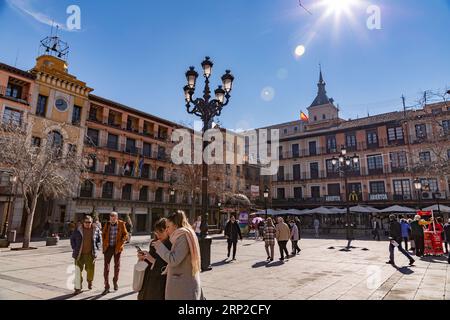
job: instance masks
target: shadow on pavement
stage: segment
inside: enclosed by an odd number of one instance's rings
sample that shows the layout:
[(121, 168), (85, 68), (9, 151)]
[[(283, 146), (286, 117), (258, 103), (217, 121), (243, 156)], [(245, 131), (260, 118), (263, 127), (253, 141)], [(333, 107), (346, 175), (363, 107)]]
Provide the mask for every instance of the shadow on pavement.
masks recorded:
[(405, 275), (409, 275), (415, 272), (408, 267), (395, 267), (399, 272)]
[(137, 292), (132, 291), (127, 293), (126, 293), (116, 296), (115, 296), (112, 298), (108, 300), (117, 300), (124, 297), (134, 294), (137, 294)]
[(251, 266), (253, 267), (251, 268), (257, 268), (262, 267), (267, 265), (269, 263), (266, 261), (259, 261), (261, 262), (257, 262)]
[(214, 267), (225, 265), (230, 263), (231, 262), (226, 259), (224, 259), (224, 260), (212, 263), (211, 266)]
[(279, 266), (284, 265), (284, 262), (280, 261), (275, 261), (277, 262), (273, 262), (265, 265), (267, 266), (265, 267), (275, 267)]
[(49, 299), (50, 300), (65, 300), (75, 297), (75, 295), (71, 293), (72, 294), (68, 294), (56, 297)]

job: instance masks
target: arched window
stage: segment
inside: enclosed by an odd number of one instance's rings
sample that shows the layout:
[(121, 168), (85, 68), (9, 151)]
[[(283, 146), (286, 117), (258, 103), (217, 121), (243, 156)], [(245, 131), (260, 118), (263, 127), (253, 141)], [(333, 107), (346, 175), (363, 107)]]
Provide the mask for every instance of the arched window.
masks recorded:
[(51, 147), (59, 152), (62, 152), (63, 146), (63, 138), (60, 132), (56, 131), (52, 131), (51, 133), (50, 131), (48, 138), (48, 142), (49, 142)]
[(139, 200), (142, 201), (148, 201), (148, 186), (143, 186), (140, 190), (139, 196)]
[(157, 180), (163, 181), (164, 179), (164, 167), (159, 167), (157, 170), (157, 174), (156, 176)]
[(85, 180), (81, 186), (80, 195), (80, 197), (87, 198), (92, 198), (93, 196), (93, 189), (94, 185), (92, 181), (88, 180)]
[(162, 188), (158, 188), (155, 193), (155, 202), (163, 202), (163, 190)]
[(132, 185), (130, 184), (125, 184), (122, 189), (122, 200), (131, 200), (132, 189)]
[(102, 198), (111, 199), (113, 198), (114, 185), (113, 182), (112, 182), (109, 181), (104, 183), (102, 193)]

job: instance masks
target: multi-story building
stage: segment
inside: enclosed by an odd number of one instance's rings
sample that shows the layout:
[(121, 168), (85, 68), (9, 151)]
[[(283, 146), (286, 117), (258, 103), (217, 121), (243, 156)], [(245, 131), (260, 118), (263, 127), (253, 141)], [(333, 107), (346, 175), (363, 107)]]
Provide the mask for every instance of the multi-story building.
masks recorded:
[[(433, 193), (439, 191), (443, 202), (449, 203), (450, 187), (449, 172), (436, 173), (436, 171), (426, 170), (428, 164), (432, 165), (441, 160), (450, 160), (450, 141), (448, 134), (450, 119), (449, 104), (444, 102), (427, 105), (420, 109), (386, 113), (352, 120), (344, 120), (339, 117), (339, 110), (334, 104), (333, 99), (329, 99), (326, 93), (324, 80), (321, 72), (317, 96), (308, 108), (309, 121), (295, 121), (269, 126), (280, 131), (279, 157), (280, 161), (278, 173), (272, 177), (271, 190), (272, 203), (274, 207), (291, 208), (307, 208), (322, 205), (342, 206), (346, 198), (353, 192), (357, 194), (357, 203), (368, 204), (380, 208), (396, 204), (403, 204), (415, 207), (420, 200), (425, 204), (434, 204)], [(340, 151), (344, 146), (350, 156), (356, 155), (359, 159), (348, 174), (348, 195), (344, 194), (345, 187), (343, 179), (338, 170), (332, 163), (333, 157), (338, 157)], [(414, 181), (417, 177), (422, 183), (423, 189), (417, 193), (414, 187)]]

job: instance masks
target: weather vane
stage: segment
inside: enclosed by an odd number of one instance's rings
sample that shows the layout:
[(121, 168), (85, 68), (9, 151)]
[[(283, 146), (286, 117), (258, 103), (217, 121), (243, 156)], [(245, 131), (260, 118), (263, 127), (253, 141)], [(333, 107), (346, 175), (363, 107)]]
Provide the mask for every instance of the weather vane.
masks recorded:
[(69, 52), (69, 47), (67, 42), (62, 41), (58, 36), (59, 25), (56, 25), (56, 31), (54, 36), (53, 33), (53, 26), (52, 24), (51, 32), (50, 36), (48, 36), (40, 41), (41, 45), (40, 44), (40, 49), (44, 51), (44, 54), (54, 56), (64, 60), (66, 60)]

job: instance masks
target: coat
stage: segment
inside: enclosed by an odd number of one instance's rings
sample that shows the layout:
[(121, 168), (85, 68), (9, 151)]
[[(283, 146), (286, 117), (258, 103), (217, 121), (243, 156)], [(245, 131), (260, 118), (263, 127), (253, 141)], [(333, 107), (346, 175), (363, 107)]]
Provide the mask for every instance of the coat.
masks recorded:
[(416, 237), (423, 237), (424, 235), (424, 231), (423, 226), (418, 222), (420, 221), (415, 220), (413, 221), (412, 221), (410, 225), (411, 229), (411, 235), (413, 238)]
[(277, 241), (289, 241), (291, 235), (289, 227), (285, 222), (281, 222), (283, 223), (278, 223), (276, 226), (276, 235)]
[[(126, 229), (125, 222), (121, 221), (123, 220), (118, 220), (117, 224), (118, 224), (117, 238), (116, 239), (115, 254), (122, 252), (124, 247), (125, 242), (128, 240), (128, 233)], [(103, 252), (104, 254), (107, 250), (109, 246), (109, 240), (110, 226), (111, 224), (112, 223), (108, 222), (104, 225), (102, 233), (103, 247)]]
[(402, 221), (401, 224), (401, 233), (403, 238), (407, 238), (409, 235), (409, 231), (411, 227), (410, 226), (406, 221)]
[(230, 220), (226, 225), (224, 233), (226, 237), (227, 236), (229, 241), (237, 242), (239, 238), (240, 239), (242, 240), (242, 236), (241, 231), (239, 225), (237, 221), (233, 223)]
[(299, 239), (299, 232), (298, 228), (296, 224), (293, 224), (291, 229), (291, 233), (290, 237), (292, 241), (298, 241)]
[[(156, 252), (156, 249), (150, 244), (149, 253), (155, 259), (154, 266), (148, 260), (144, 260), (149, 264), (145, 271), (142, 287), (138, 294), (138, 300), (165, 300), (165, 291), (167, 276), (162, 274), (163, 270), (167, 265), (167, 262), (162, 259)], [(172, 245), (168, 238), (163, 243), (170, 251)]]
[(396, 241), (400, 243), (402, 238), (401, 225), (398, 221), (394, 220), (390, 222), (389, 227), (389, 237)]
[(170, 250), (162, 243), (156, 244), (156, 252), (163, 260), (167, 262), (167, 278), (165, 290), (165, 300), (201, 300), (201, 293), (200, 272), (197, 272), (193, 277), (191, 257), (188, 241), (185, 235), (180, 235), (172, 246)]
[[(72, 233), (70, 240), (72, 251), (73, 249), (72, 257), (75, 259), (79, 259), (79, 258), (81, 254), (81, 249), (83, 245), (83, 226), (80, 226), (76, 231)], [(92, 251), (92, 255), (94, 259), (97, 257), (97, 253), (100, 248), (101, 238), (100, 234), (100, 230), (94, 225), (92, 225), (92, 228), (94, 228), (93, 232)]]
[(444, 230), (445, 240), (446, 242), (450, 242), (450, 224), (448, 223), (447, 222), (444, 226)]

